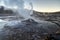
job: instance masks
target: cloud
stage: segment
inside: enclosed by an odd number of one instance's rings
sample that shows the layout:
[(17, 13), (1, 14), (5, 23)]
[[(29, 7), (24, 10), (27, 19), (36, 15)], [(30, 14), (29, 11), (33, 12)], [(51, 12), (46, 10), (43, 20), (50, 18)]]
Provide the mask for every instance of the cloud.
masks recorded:
[(22, 0), (0, 0), (0, 6), (4, 6), (8, 8), (14, 8), (21, 7), (19, 8), (24, 7), (24, 1)]

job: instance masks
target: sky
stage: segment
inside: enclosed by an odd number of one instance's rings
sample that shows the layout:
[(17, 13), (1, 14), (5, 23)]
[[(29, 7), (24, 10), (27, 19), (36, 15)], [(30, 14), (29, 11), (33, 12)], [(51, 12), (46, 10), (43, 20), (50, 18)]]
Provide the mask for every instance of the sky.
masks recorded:
[[(29, 5), (30, 7), (29, 3), (32, 2), (33, 7), (33, 11), (34, 10), (41, 12), (51, 12), (60, 11), (60, 0), (24, 0), (25, 3), (24, 4), (27, 9), (29, 9)], [(22, 2), (19, 3), (19, 1), (19, 0), (18, 1), (18, 2), (16, 2), (17, 0), (12, 0), (14, 1), (11, 0), (10, 4), (11, 4), (15, 1), (15, 3), (18, 3), (17, 5), (18, 5), (22, 6), (20, 5)], [(1, 2), (1, 0), (0, 1), (0, 4), (4, 5), (6, 2), (5, 3)], [(7, 1), (9, 0), (5, 0), (3, 1)], [(7, 2), (7, 4), (8, 4), (8, 3)], [(16, 8), (16, 7), (15, 6), (15, 8)], [(21, 0), (20, 0), (20, 1), (21, 1)]]
[(26, 5), (29, 3), (27, 2), (32, 2), (33, 4), (33, 9), (37, 11), (44, 12), (51, 12), (60, 11), (60, 0), (24, 0), (26, 1)]

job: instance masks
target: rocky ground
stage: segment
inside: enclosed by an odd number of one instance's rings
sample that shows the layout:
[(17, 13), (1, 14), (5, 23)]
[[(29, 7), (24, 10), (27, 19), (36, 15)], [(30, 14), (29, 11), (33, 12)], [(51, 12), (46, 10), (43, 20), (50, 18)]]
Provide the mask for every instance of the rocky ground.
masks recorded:
[(45, 21), (38, 23), (31, 19), (27, 19), (29, 20), (25, 20), (21, 22), (16, 21), (18, 22), (13, 21), (15, 22), (12, 21), (7, 23), (2, 30), (1, 32), (0, 30), (0, 38), (1, 36), (0, 40), (43, 40), (41, 39), (45, 38), (45, 36), (49, 34), (53, 34), (57, 32), (59, 30), (59, 26), (53, 23), (49, 22), (45, 22)]
[(59, 26), (60, 26), (60, 11), (56, 12), (37, 12), (35, 10), (32, 16), (40, 20), (48, 21), (56, 24)]
[[(57, 11), (58, 14), (54, 14), (50, 13), (52, 14), (45, 13), (47, 14), (43, 14), (42, 12), (34, 12), (34, 14), (30, 16), (36, 17), (34, 18), (40, 19), (39, 23), (32, 19), (30, 19), (24, 20), (20, 22), (16, 20), (15, 21), (11, 21), (11, 20), (5, 24), (3, 28), (1, 29), (0, 34), (0, 40), (43, 40), (47, 37), (45, 36), (49, 36), (51, 34), (55, 34), (57, 31), (57, 33), (60, 32), (60, 18), (59, 20), (60, 16), (58, 15), (60, 15)], [(56, 12), (55, 11), (55, 13), (56, 13)], [(0, 12), (0, 14), (1, 14), (1, 13)], [(42, 20), (42, 21), (41, 22), (41, 20)]]

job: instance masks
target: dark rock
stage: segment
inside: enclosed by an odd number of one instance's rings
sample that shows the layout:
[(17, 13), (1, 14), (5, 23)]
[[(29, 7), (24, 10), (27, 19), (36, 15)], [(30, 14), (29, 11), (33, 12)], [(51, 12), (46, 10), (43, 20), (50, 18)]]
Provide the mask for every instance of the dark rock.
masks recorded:
[(0, 33), (0, 39), (3, 40), (40, 40), (41, 38), (41, 36), (52, 33), (54, 33), (60, 28), (55, 24), (50, 22), (44, 21), (40, 21), (42, 22), (38, 23), (31, 19), (27, 19), (29, 20), (25, 20), (21, 22), (15, 21), (11, 21), (5, 25), (1, 32)]

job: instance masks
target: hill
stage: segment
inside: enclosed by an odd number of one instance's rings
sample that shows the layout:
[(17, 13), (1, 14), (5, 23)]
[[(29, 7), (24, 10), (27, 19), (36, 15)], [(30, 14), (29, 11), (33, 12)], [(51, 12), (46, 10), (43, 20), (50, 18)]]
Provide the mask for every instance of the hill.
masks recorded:
[(32, 16), (37, 19), (41, 20), (48, 21), (52, 22), (60, 26), (60, 11), (56, 12), (41, 12), (33, 11), (33, 15)]

